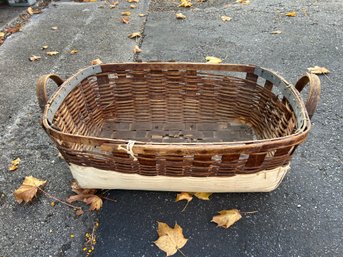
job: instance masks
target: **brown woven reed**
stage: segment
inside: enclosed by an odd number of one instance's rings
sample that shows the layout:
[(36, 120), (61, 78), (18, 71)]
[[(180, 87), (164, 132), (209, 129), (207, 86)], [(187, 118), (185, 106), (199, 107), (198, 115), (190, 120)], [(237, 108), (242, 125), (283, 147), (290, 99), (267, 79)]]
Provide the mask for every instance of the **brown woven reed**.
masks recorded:
[[(81, 71), (64, 82), (56, 75), (52, 74), (41, 77), (37, 85), (37, 93), (40, 105), (43, 111), (43, 127), (55, 143), (68, 163), (125, 173), (132, 173), (150, 176), (160, 175), (167, 176), (193, 176), (197, 177), (216, 176), (232, 176), (236, 174), (244, 174), (273, 169), (288, 164), (296, 147), (304, 141), (310, 129), (310, 119), (315, 110), (320, 95), (320, 81), (316, 75), (307, 74), (299, 80), (295, 87), (273, 72), (253, 65), (178, 63), (124, 63), (93, 66)], [(47, 99), (46, 86), (48, 79), (54, 80), (60, 87), (50, 100)], [(309, 83), (309, 94), (306, 107), (298, 93)]]

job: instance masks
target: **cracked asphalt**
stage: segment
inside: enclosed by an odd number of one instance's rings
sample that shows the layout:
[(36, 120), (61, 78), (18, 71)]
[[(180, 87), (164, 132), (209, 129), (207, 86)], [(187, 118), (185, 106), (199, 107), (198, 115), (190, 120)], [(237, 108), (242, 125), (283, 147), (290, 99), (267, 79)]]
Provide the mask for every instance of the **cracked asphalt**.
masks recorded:
[[(91, 3), (53, 2), (41, 14), (33, 16), (20, 32), (12, 35), (0, 48), (0, 167), (0, 256), (13, 257), (20, 256), (83, 256), (84, 233), (91, 231), (95, 220), (99, 219), (100, 225), (97, 231), (97, 242), (93, 256), (128, 256), (133, 257), (166, 256), (152, 244), (157, 238), (156, 221), (162, 221), (172, 225), (176, 222), (183, 227), (185, 236), (190, 239), (182, 250), (187, 256), (210, 257), (245, 256), (280, 256), (290, 257), (323, 256), (336, 257), (343, 256), (343, 247), (342, 134), (343, 103), (342, 99), (343, 21), (343, 2), (339, 0), (306, 0), (285, 1), (279, 0), (251, 1), (250, 5), (241, 5), (232, 0), (208, 0), (203, 3), (195, 1), (191, 9), (179, 8), (177, 0), (141, 0), (137, 9), (132, 9), (130, 24), (125, 25), (120, 22), (120, 12), (129, 10), (129, 3), (122, 0), (117, 9), (99, 8), (104, 2)], [(15, 202), (12, 192), (19, 186), (25, 176), (29, 175), (48, 180), (46, 191), (63, 199), (72, 194), (69, 184), (72, 178), (66, 163), (58, 157), (57, 150), (39, 125), (40, 112), (35, 95), (35, 83), (39, 76), (48, 73), (56, 73), (66, 78), (98, 57), (105, 62), (120, 62), (138, 60), (167, 60), (203, 62), (207, 55), (219, 57), (226, 63), (251, 63), (273, 69), (293, 83), (310, 67), (315, 65), (327, 67), (331, 72), (328, 76), (321, 76), (322, 88), (321, 102), (313, 119), (313, 127), (308, 139), (295, 153), (290, 172), (278, 189), (270, 193), (244, 194), (214, 194), (209, 201), (193, 200), (183, 213), (184, 203), (175, 203), (176, 193), (114, 190), (107, 192), (109, 196), (116, 199), (116, 203), (105, 201), (103, 209), (97, 213), (88, 212), (77, 218), (71, 209), (59, 204), (52, 207), (50, 199), (42, 195), (31, 204), (20, 205)], [(236, 208), (245, 211), (259, 211), (252, 215), (246, 215), (230, 229), (226, 230), (218, 228), (209, 222), (218, 210)], [(17, 156), (23, 159), (18, 170), (14, 172), (7, 172), (8, 163)], [(145, 36), (137, 42), (127, 38), (128, 33), (142, 31)], [(49, 50), (59, 51), (60, 55), (49, 57), (41, 49), (41, 45), (49, 44)], [(43, 56), (40, 61), (32, 63), (27, 59), (33, 54)], [(175, 14), (178, 10), (187, 16), (187, 20), (175, 20)], [(134, 56), (132, 49), (137, 44), (141, 45), (142, 53)], [(285, 12), (297, 11), (297, 17), (285, 17)], [(231, 16), (232, 20), (225, 23), (219, 18), (223, 15)], [(78, 54), (70, 56), (69, 51), (74, 48), (79, 50)], [(272, 35), (272, 30), (281, 30), (282, 34)], [(138, 13), (146, 13), (147, 17), (138, 17)], [(52, 26), (58, 26), (58, 31), (50, 30)]]

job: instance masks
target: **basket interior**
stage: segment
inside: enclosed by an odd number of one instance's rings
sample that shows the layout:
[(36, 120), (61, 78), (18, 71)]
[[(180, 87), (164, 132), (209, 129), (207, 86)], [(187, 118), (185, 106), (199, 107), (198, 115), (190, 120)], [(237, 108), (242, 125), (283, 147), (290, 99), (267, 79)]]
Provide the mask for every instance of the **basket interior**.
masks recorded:
[(97, 74), (84, 79), (67, 97), (63, 102), (56, 113), (53, 122), (53, 126), (66, 133), (117, 139), (124, 139), (148, 142), (178, 143), (209, 142), (228, 142), (275, 138), (290, 135), (296, 128), (296, 119), (289, 103), (275, 92), (275, 87), (268, 81), (256, 81), (234, 75), (203, 71), (187, 70), (147, 70), (123, 70)]

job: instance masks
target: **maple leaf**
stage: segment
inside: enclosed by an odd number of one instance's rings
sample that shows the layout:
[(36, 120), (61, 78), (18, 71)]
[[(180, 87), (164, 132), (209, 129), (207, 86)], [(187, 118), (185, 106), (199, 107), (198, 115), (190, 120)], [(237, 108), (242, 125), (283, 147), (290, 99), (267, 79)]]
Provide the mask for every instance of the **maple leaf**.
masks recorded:
[(174, 228), (169, 227), (166, 223), (160, 222), (158, 222), (158, 227), (157, 231), (159, 238), (154, 242), (157, 247), (161, 250), (165, 252), (167, 256), (175, 255), (174, 254), (178, 251), (182, 252), (181, 251), (180, 249), (187, 243), (188, 239), (185, 238), (183, 234), (182, 228), (176, 223), (174, 227)]
[(212, 56), (207, 56), (206, 59), (207, 63), (214, 64), (218, 64), (222, 62), (223, 61), (219, 58)]
[(191, 1), (187, 0), (180, 0), (179, 8), (180, 7), (191, 7), (192, 5)]
[(84, 201), (87, 205), (91, 205), (90, 206), (89, 210), (93, 211), (94, 210), (98, 210), (102, 207), (103, 203), (102, 199), (98, 196), (97, 195), (93, 195), (89, 197), (84, 199)]
[(322, 74), (327, 74), (331, 72), (326, 68), (324, 67), (315, 66), (313, 67), (308, 68), (308, 71), (313, 74), (321, 75)]
[(21, 159), (19, 158), (15, 158), (17, 159), (12, 160), (10, 166), (8, 168), (9, 171), (13, 171), (17, 170), (18, 167), (21, 161)]
[(136, 45), (133, 50), (134, 53), (139, 53), (143, 51), (139, 48), (140, 47)]
[(128, 37), (132, 39), (135, 38), (141, 37), (142, 36), (140, 32), (134, 32), (128, 35)]
[(127, 24), (129, 23), (129, 18), (126, 16), (122, 17), (121, 18), (122, 23)]
[(59, 54), (59, 52), (55, 51), (51, 51), (46, 53), (48, 54), (46, 55), (53, 56)]
[(196, 192), (198, 193), (194, 193), (194, 196), (198, 198), (198, 199), (205, 200), (210, 200), (209, 197), (210, 195), (211, 197), (212, 193), (202, 192)]
[(176, 13), (176, 18), (179, 19), (186, 19), (186, 16), (181, 13)]
[(131, 14), (131, 12), (127, 11), (125, 12), (121, 12), (121, 15), (126, 16), (130, 16)]
[(214, 216), (211, 221), (217, 223), (217, 225), (224, 228), (228, 228), (241, 219), (242, 216), (241, 215), (238, 209), (232, 209), (230, 210), (224, 210), (217, 212), (220, 214), (215, 216)]
[(31, 55), (33, 56), (29, 57), (29, 60), (33, 62), (33, 61), (37, 61), (41, 59), (41, 56)]
[(98, 58), (96, 59), (95, 59), (91, 61), (91, 65), (98, 65), (104, 63)]
[(224, 22), (232, 20), (232, 18), (228, 16), (224, 16), (226, 15), (222, 16), (221, 17), (222, 21), (224, 21)]
[(31, 176), (26, 176), (21, 186), (17, 189), (16, 189), (14, 193), (16, 201), (19, 203), (26, 202), (26, 203), (30, 201), (36, 196), (38, 189), (38, 187), (43, 186), (48, 182), (46, 181), (40, 180)]
[(296, 17), (297, 15), (298, 14), (294, 11), (290, 11), (292, 12), (287, 12), (285, 15), (289, 17)]
[(271, 34), (281, 34), (283, 32), (280, 30), (274, 30), (276, 31), (272, 31)]

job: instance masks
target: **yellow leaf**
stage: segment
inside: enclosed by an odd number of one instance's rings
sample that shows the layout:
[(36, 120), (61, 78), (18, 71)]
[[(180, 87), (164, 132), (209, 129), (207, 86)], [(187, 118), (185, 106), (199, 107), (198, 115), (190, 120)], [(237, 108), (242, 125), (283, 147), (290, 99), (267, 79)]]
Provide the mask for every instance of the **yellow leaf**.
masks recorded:
[(131, 4), (130, 7), (131, 9), (135, 9), (137, 6), (135, 4)]
[(138, 0), (128, 0), (129, 3), (138, 3), (140, 1)]
[(232, 209), (230, 210), (223, 210), (219, 212), (219, 215), (214, 216), (211, 221), (217, 223), (217, 225), (224, 228), (228, 228), (241, 219), (242, 216), (241, 215), (238, 209)]
[(32, 7), (29, 7), (27, 10), (27, 12), (29, 15), (33, 15), (33, 11)]
[(98, 65), (104, 63), (98, 58), (96, 59), (95, 59), (91, 61), (91, 65)]
[(0, 31), (0, 38), (3, 38), (5, 35), (5, 33)]
[(250, 4), (250, 1), (248, 0), (236, 0), (236, 3), (247, 4), (245, 5)]
[(16, 201), (19, 203), (23, 202), (23, 201), (27, 203), (28, 202), (32, 200), (36, 195), (38, 190), (38, 187), (43, 186), (48, 182), (46, 181), (40, 180), (35, 178), (31, 176), (26, 176), (22, 184), (14, 193)]
[(313, 67), (308, 68), (308, 70), (310, 73), (319, 75), (322, 74), (327, 74), (331, 72), (326, 68), (324, 67), (315, 66)]
[(286, 16), (291, 17), (296, 17), (297, 15), (298, 14), (294, 11), (290, 11), (292, 12), (288, 12), (287, 11)]
[(72, 49), (70, 52), (70, 54), (77, 54), (78, 52), (78, 50), (76, 49)]
[(55, 206), (55, 202), (53, 201), (51, 201), (50, 205), (52, 206), (50, 207), (54, 207)]
[(281, 34), (283, 32), (280, 30), (274, 30), (276, 31), (272, 31), (271, 34)]
[(192, 5), (191, 1), (187, 0), (180, 0), (179, 8), (180, 7), (191, 7)]
[(56, 26), (50, 28), (53, 30), (57, 30), (59, 28)]
[(109, 5), (110, 9), (116, 8), (119, 3), (118, 1), (114, 2), (113, 2)]
[(33, 62), (33, 61), (37, 61), (41, 59), (41, 56), (31, 55), (33, 56), (29, 57), (29, 60)]
[(185, 238), (183, 234), (182, 228), (177, 224), (175, 224), (174, 228), (169, 227), (166, 223), (160, 222), (158, 222), (158, 226), (157, 233), (158, 231), (159, 238), (154, 242), (157, 247), (163, 251), (169, 256), (173, 255), (179, 250), (187, 243), (188, 239)]
[(131, 12), (127, 11), (125, 12), (121, 12), (121, 15), (126, 16), (130, 16), (131, 14)]
[(193, 199), (192, 194), (186, 192), (182, 192), (178, 194), (177, 194), (176, 198), (176, 202), (180, 201), (185, 200), (188, 202), (189, 202)]
[(219, 58), (212, 56), (207, 56), (206, 59), (207, 63), (214, 64), (218, 64), (222, 62), (223, 61)]
[(221, 18), (224, 22), (232, 20), (232, 18), (228, 16), (227, 16), (223, 15), (225, 16), (221, 16)]
[(140, 17), (144, 17), (146, 15), (142, 13), (141, 13), (137, 15)]
[(136, 45), (133, 50), (134, 53), (139, 53), (143, 51), (139, 48), (140, 47)]
[(44, 45), (40, 48), (43, 50), (48, 48), (48, 45)]
[(197, 192), (199, 193), (196, 193), (193, 195), (199, 199), (204, 200), (210, 200), (209, 198), (212, 194), (213, 193), (201, 192)]
[(89, 211), (90, 210), (98, 210), (102, 207), (103, 203), (102, 199), (98, 196), (97, 195), (93, 195), (89, 197), (85, 199), (84, 198), (84, 202), (88, 205), (90, 205)]
[(122, 23), (127, 24), (129, 23), (129, 17), (125, 16), (121, 17), (121, 19)]
[(128, 35), (128, 37), (132, 39), (135, 38), (141, 37), (142, 36), (140, 32), (135, 32)]
[(59, 52), (55, 51), (51, 51), (49, 52), (46, 53), (50, 56), (53, 56), (59, 54)]
[(179, 19), (186, 19), (186, 16), (181, 13), (176, 13), (176, 18)]
[(74, 234), (70, 234), (70, 238), (74, 238), (76, 236)]
[(30, 6), (27, 10), (27, 13), (30, 15), (42, 13), (42, 10), (38, 9), (34, 9), (31, 7)]
[(20, 158), (15, 158), (17, 159), (12, 160), (10, 166), (8, 168), (9, 171), (15, 171), (18, 167), (21, 161)]

